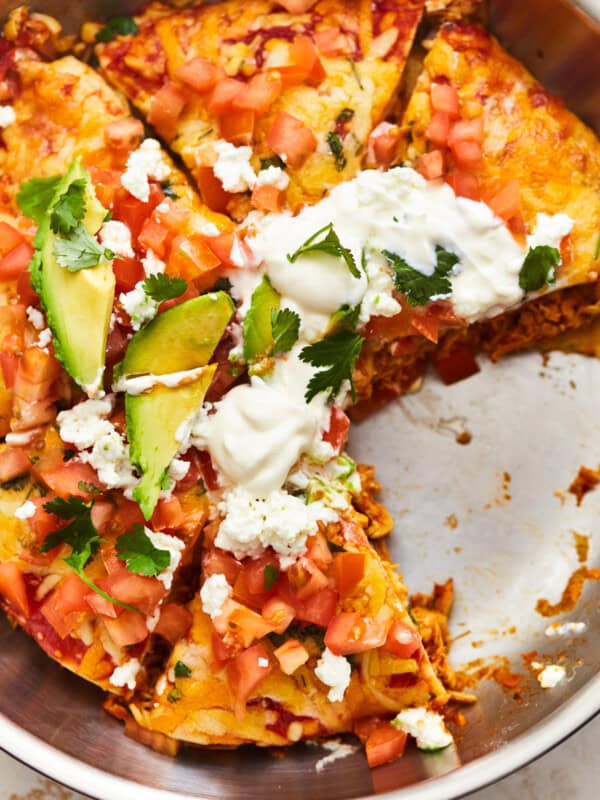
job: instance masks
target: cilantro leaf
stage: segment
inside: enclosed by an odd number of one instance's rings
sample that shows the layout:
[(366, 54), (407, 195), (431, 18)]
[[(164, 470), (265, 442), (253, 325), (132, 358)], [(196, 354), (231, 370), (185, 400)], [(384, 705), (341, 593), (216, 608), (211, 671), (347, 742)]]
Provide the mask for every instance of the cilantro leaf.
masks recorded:
[(341, 110), (336, 119), (336, 124), (343, 124), (353, 118), (355, 114), (355, 112), (352, 108), (346, 107)]
[(182, 661), (178, 660), (174, 667), (174, 674), (176, 678), (189, 678), (192, 674), (192, 670)]
[(187, 283), (184, 279), (176, 277), (171, 277), (163, 273), (157, 273), (147, 277), (143, 283), (142, 287), (144, 291), (149, 297), (158, 302), (176, 298), (182, 295), (187, 289)]
[(141, 524), (135, 524), (132, 531), (126, 532), (117, 539), (117, 556), (119, 560), (124, 561), (128, 570), (135, 574), (150, 577), (155, 577), (169, 567), (171, 560), (171, 553), (167, 550), (162, 550), (154, 546)]
[(269, 157), (260, 159), (260, 171), (264, 170), (272, 166), (278, 167), (284, 171), (287, 167), (286, 163), (277, 155)]
[(67, 235), (71, 233), (83, 218), (85, 214), (86, 204), (85, 200), (86, 178), (81, 178), (72, 181), (65, 193), (60, 196), (54, 205), (52, 210), (50, 223), (53, 231), (58, 234)]
[(280, 572), (278, 568), (272, 564), (268, 564), (264, 567), (263, 574), (263, 582), (265, 591), (269, 591), (275, 584), (279, 580)]
[(355, 306), (344, 304), (332, 315), (328, 331), (332, 333), (342, 331), (353, 332), (357, 326), (361, 308), (360, 303)]
[(459, 260), (456, 255), (438, 246), (436, 247), (437, 261), (434, 273), (428, 276), (413, 268), (399, 255), (387, 250), (382, 251), (392, 266), (395, 286), (400, 292), (404, 293), (409, 304), (415, 306), (423, 305), (430, 301), (432, 297), (449, 295), (452, 290), (451, 282), (447, 276)]
[(165, 196), (171, 199), (178, 199), (179, 195), (175, 192), (172, 186), (172, 179), (168, 178), (160, 182), (161, 189), (162, 189)]
[[(350, 250), (342, 245), (338, 236), (334, 230), (333, 223), (329, 223), (319, 230), (308, 239), (292, 254), (287, 254), (287, 258), (290, 263), (294, 263), (300, 256), (315, 252), (319, 252), (338, 257), (343, 258), (351, 273), (355, 278), (360, 278), (360, 272), (357, 266), (353, 255)], [(325, 235), (319, 242), (318, 237), (323, 234)]]
[(320, 341), (304, 347), (300, 354), (300, 360), (317, 367), (325, 368), (315, 373), (309, 382), (305, 395), (306, 402), (310, 402), (320, 392), (328, 392), (328, 399), (332, 400), (339, 391), (344, 380), (349, 380), (351, 387), (352, 398), (355, 399), (355, 389), (352, 377), (353, 369), (362, 347), (364, 340), (362, 336), (345, 331), (341, 331), (326, 337)]
[(551, 284), (555, 282), (555, 269), (560, 260), (560, 254), (558, 249), (547, 245), (541, 245), (532, 248), (528, 251), (519, 274), (519, 285), (525, 292), (540, 290), (545, 284)]
[(72, 553), (63, 560), (89, 588), (109, 602), (130, 611), (141, 613), (137, 608), (114, 598), (95, 584), (83, 571), (90, 560), (97, 552), (102, 540), (91, 519), (91, 512), (95, 501), (85, 502), (80, 497), (70, 496), (68, 500), (58, 497), (45, 503), (43, 507), (45, 511), (67, 521), (66, 525), (54, 531), (47, 535), (41, 547), (41, 552), (47, 552), (62, 544), (68, 544), (72, 549)]
[(33, 220), (36, 224), (40, 225), (47, 209), (51, 203), (59, 183), (62, 179), (62, 176), (58, 175), (44, 178), (34, 178), (22, 183), (16, 198), (17, 203), (23, 215)]
[(337, 171), (342, 171), (348, 162), (344, 153), (343, 143), (339, 135), (332, 131), (327, 133), (327, 142), (334, 157), (335, 164)]
[(78, 223), (67, 238), (57, 238), (54, 247), (54, 251), (58, 264), (72, 273), (83, 269), (97, 266), (102, 257), (109, 260), (115, 256), (110, 250), (101, 246), (82, 224)]
[(271, 323), (273, 339), (272, 353), (288, 352), (296, 342), (298, 338), (301, 320), (299, 315), (290, 309), (285, 308), (279, 310), (271, 309)]
[(126, 36), (127, 35), (133, 35), (137, 33), (139, 29), (137, 24), (133, 18), (126, 16), (116, 16), (109, 19), (104, 27), (99, 30), (96, 34), (96, 42), (109, 42), (118, 35)]

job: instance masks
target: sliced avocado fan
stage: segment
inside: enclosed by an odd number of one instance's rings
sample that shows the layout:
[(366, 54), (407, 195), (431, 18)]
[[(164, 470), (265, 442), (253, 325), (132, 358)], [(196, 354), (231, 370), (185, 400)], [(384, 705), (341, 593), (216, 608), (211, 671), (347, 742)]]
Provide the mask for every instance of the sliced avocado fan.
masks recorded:
[[(124, 358), (115, 371), (115, 379), (147, 374), (164, 375), (195, 369), (207, 365), (234, 312), (234, 304), (224, 291), (204, 295), (181, 303), (158, 316), (132, 338)], [(125, 401), (127, 433), (132, 464), (141, 472), (142, 478), (133, 494), (146, 520), (151, 517), (167, 478), (168, 469), (181, 444), (176, 435), (179, 428), (200, 406), (214, 376), (216, 365), (208, 365), (194, 382), (172, 387), (157, 384), (147, 392), (136, 395), (126, 393)]]
[(85, 181), (83, 195), (85, 210), (77, 228), (92, 236), (96, 234), (106, 217), (106, 210), (96, 198), (89, 174), (76, 158), (66, 174), (57, 184), (52, 198), (41, 219), (35, 242), (37, 250), (31, 265), (31, 282), (40, 296), (54, 340), (56, 355), (74, 380), (92, 397), (101, 388), (105, 363), (106, 346), (115, 292), (115, 280), (111, 261), (101, 255), (94, 266), (77, 266), (77, 255), (72, 256), (76, 265), (73, 269), (63, 266), (57, 261), (56, 245), (70, 240), (53, 230), (53, 212), (75, 182)]

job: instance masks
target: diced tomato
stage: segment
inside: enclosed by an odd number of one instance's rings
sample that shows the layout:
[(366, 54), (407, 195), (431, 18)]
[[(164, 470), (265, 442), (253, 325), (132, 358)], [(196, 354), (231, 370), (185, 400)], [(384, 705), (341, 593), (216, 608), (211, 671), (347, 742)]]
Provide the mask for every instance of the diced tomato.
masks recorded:
[(434, 364), (435, 368), (443, 382), (447, 385), (455, 383), (476, 374), (480, 369), (472, 350), (467, 345), (458, 343), (449, 354), (441, 357), (434, 358)]
[(440, 324), (440, 318), (426, 312), (424, 313), (414, 313), (411, 322), (411, 326), (414, 331), (425, 338), (434, 343), (438, 343)]
[(150, 193), (148, 202), (143, 202), (128, 193), (124, 193), (116, 199), (114, 208), (115, 218), (127, 225), (131, 232), (133, 241), (138, 237), (144, 222), (154, 209), (164, 198), (164, 194), (157, 184), (151, 182), (150, 187)]
[(243, 571), (238, 574), (233, 587), (233, 595), (234, 599), (254, 610), (260, 611), (261, 608), (267, 596), (264, 591), (257, 593), (251, 593), (248, 588), (247, 584), (246, 573)]
[(156, 578), (145, 577), (131, 573), (123, 566), (120, 572), (116, 572), (98, 581), (98, 585), (111, 596), (138, 609), (145, 614), (152, 614), (160, 601), (164, 597), (166, 590), (162, 583)]
[(341, 54), (350, 54), (350, 44), (347, 36), (343, 33), (339, 27), (328, 27), (315, 31), (313, 38), (318, 49), (323, 55), (331, 57)]
[(146, 251), (151, 250), (160, 258), (164, 258), (168, 241), (170, 237), (170, 232), (166, 226), (152, 217), (148, 217), (144, 222), (138, 238), (138, 242)]
[(203, 94), (213, 89), (217, 81), (221, 76), (221, 70), (207, 59), (201, 57), (197, 57), (188, 61), (178, 68), (175, 74), (177, 79), (189, 86), (197, 92)]
[(0, 451), (0, 484), (22, 475), (29, 473), (31, 469), (31, 463), (24, 450), (17, 447), (7, 446)]
[(112, 522), (114, 531), (120, 534), (133, 529), (134, 525), (139, 524), (143, 525), (145, 521), (138, 504), (119, 496), (117, 508), (113, 514)]
[(145, 617), (141, 614), (126, 610), (115, 619), (104, 618), (103, 622), (109, 635), (115, 644), (119, 647), (126, 647), (144, 641), (149, 635)]
[(85, 611), (81, 610), (70, 611), (69, 613), (65, 613), (60, 607), (56, 608), (57, 600), (56, 590), (46, 599), (40, 609), (42, 615), (56, 632), (61, 639), (65, 639), (68, 636), (81, 624), (85, 613), (89, 613), (90, 609), (86, 607)]
[(161, 636), (174, 646), (190, 630), (193, 620), (191, 612), (185, 607), (181, 605), (173, 603), (167, 603), (161, 607), (159, 620), (153, 632), (154, 633)]
[(196, 182), (201, 193), (203, 202), (211, 209), (220, 213), (225, 210), (228, 202), (231, 198), (231, 194), (227, 193), (223, 188), (221, 183), (214, 174), (212, 167), (207, 166), (197, 167), (195, 172)]
[(157, 220), (171, 232), (178, 233), (186, 221), (189, 216), (189, 211), (173, 202), (170, 198), (165, 198), (155, 210), (153, 216)]
[(339, 406), (333, 405), (331, 411), (329, 426), (328, 430), (323, 432), (323, 440), (328, 442), (336, 452), (340, 452), (344, 447), (347, 441), (350, 424), (350, 420), (343, 410)]
[(100, 595), (94, 592), (90, 592), (85, 598), (90, 610), (95, 614), (101, 615), (111, 619), (116, 619), (124, 610), (104, 598)]
[(133, 258), (126, 258), (120, 257), (113, 260), (112, 265), (117, 287), (117, 291), (127, 292), (132, 290), (138, 282), (144, 279), (145, 273), (141, 261)]
[(154, 530), (159, 531), (166, 530), (170, 531), (179, 528), (185, 521), (185, 515), (180, 502), (176, 495), (166, 499), (161, 497), (151, 519), (151, 525)]
[(317, 146), (317, 141), (313, 133), (302, 121), (282, 110), (275, 119), (267, 135), (267, 141), (270, 148), (281, 157), (285, 156), (286, 163), (293, 167), (300, 167)]
[(17, 612), (21, 613), (25, 617), (29, 617), (29, 604), (27, 594), (27, 589), (23, 574), (17, 565), (8, 561), (0, 564), (0, 592)]
[(0, 280), (15, 280), (24, 272), (32, 258), (34, 251), (29, 243), (23, 241), (0, 259)]
[(101, 486), (96, 472), (91, 465), (72, 459), (57, 467), (39, 471), (42, 478), (49, 488), (59, 496), (66, 499), (70, 496), (76, 496), (88, 500), (94, 495), (84, 487), (93, 486), (101, 491)]
[(290, 64), (281, 66), (276, 68), (286, 87), (306, 83), (315, 86), (322, 82), (325, 77), (326, 73), (320, 60), (314, 43), (310, 36), (296, 36), (290, 47)]
[(219, 478), (211, 459), (210, 454), (206, 451), (198, 451), (198, 458), (205, 485), (210, 491), (214, 491), (220, 488)]
[(219, 634), (223, 635), (230, 633), (246, 647), (250, 646), (255, 639), (260, 639), (272, 631), (270, 624), (258, 613), (243, 605), (230, 599), (223, 604), (221, 615), (215, 618), (212, 623)]
[(172, 129), (182, 112), (186, 102), (186, 97), (183, 91), (172, 82), (167, 81), (155, 95), (152, 101), (148, 115), (148, 122), (160, 131)]
[(218, 548), (214, 548), (204, 553), (202, 560), (202, 566), (205, 577), (215, 574), (224, 574), (229, 584), (233, 585), (242, 569), (242, 564), (230, 554)]
[(396, 158), (401, 140), (401, 132), (399, 127), (384, 121), (377, 126), (371, 133), (368, 140), (368, 150), (369, 158), (379, 165), (386, 167), (390, 166)]
[(256, 114), (253, 110), (235, 110), (226, 113), (221, 116), (219, 122), (220, 131), (222, 138), (237, 146), (246, 146), (251, 144), (253, 140)]
[(458, 166), (465, 169), (469, 169), (478, 165), (482, 158), (482, 152), (481, 145), (474, 141), (456, 141), (451, 147), (454, 156)]
[(480, 191), (478, 178), (470, 173), (461, 171), (455, 171), (446, 176), (446, 181), (452, 188), (457, 196), (475, 200), (480, 200)]
[(402, 756), (404, 751), (407, 739), (407, 734), (403, 731), (397, 729), (389, 723), (382, 723), (368, 737), (365, 745), (367, 761), (370, 769), (393, 761)]
[(19, 358), (15, 353), (3, 351), (4, 352), (0, 352), (0, 366), (2, 373), (3, 381), (6, 388), (13, 388), (16, 374), (18, 366)]
[(297, 669), (308, 661), (309, 657), (309, 653), (302, 643), (296, 639), (289, 639), (273, 652), (278, 661), (281, 669), (287, 675), (292, 675)]
[[(194, 283), (188, 283), (188, 287), (184, 293), (178, 297), (165, 301), (160, 304), (159, 311), (161, 313), (185, 301), (199, 296), (200, 292), (197, 285), (203, 281), (197, 278)], [(206, 273), (202, 280), (208, 280), (211, 277), (213, 273)]]
[(262, 610), (262, 615), (274, 632), (281, 634), (287, 629), (294, 619), (296, 613), (294, 607), (277, 597), (273, 597), (266, 602)]
[(365, 572), (365, 556), (361, 553), (344, 552), (336, 554), (334, 560), (335, 584), (341, 598), (343, 599), (350, 594), (357, 585), (363, 579)]
[(495, 192), (493, 196), (486, 202), (498, 217), (508, 220), (521, 213), (521, 207), (520, 186), (518, 180), (510, 180), (505, 185)]
[(415, 167), (418, 172), (427, 180), (433, 180), (442, 177), (444, 173), (444, 156), (441, 150), (436, 149), (422, 155), (416, 160)]
[(117, 195), (122, 189), (120, 173), (116, 170), (110, 170), (97, 167), (91, 164), (88, 168), (93, 182), (96, 195), (101, 204), (106, 208), (112, 209)]
[(43, 506), (51, 497), (37, 499), (32, 501), (36, 504), (36, 513), (28, 520), (30, 528), (37, 540), (41, 542), (45, 539), (47, 535), (59, 527), (59, 519), (46, 511)]
[(256, 559), (250, 558), (245, 560), (243, 566), (247, 589), (252, 594), (262, 594), (267, 590), (265, 586), (265, 569), (268, 567), (273, 570), (278, 574), (280, 569), (278, 560), (273, 553), (267, 553)]
[(331, 621), (335, 614), (339, 597), (338, 592), (330, 588), (325, 588), (309, 596), (297, 610), (297, 616), (300, 620), (318, 625), (325, 628)]
[(126, 118), (109, 123), (104, 130), (106, 140), (109, 144), (118, 149), (124, 149), (128, 150), (136, 148), (143, 137), (144, 131), (143, 123), (140, 120), (132, 118)]
[(22, 303), (26, 306), (37, 306), (39, 303), (39, 297), (31, 285), (31, 273), (27, 270), (23, 270), (17, 279), (17, 292)]
[(15, 228), (4, 221), (0, 221), (0, 255), (3, 256), (15, 249), (20, 244), (24, 241), (23, 235)]
[(400, 658), (407, 659), (411, 658), (421, 645), (419, 636), (416, 630), (403, 622), (397, 621), (391, 625), (384, 647), (387, 650)]
[(316, 534), (308, 538), (306, 556), (321, 570), (326, 571), (328, 567), (333, 561), (333, 557), (325, 536), (321, 532), (317, 532)]
[(190, 281), (220, 266), (220, 260), (206, 243), (204, 237), (193, 233), (190, 237), (178, 236), (173, 240), (167, 264), (167, 274), (176, 275)]
[(302, 601), (328, 586), (328, 577), (308, 558), (305, 555), (296, 561), (287, 571), (288, 579), (298, 599)]
[(484, 129), (482, 116), (471, 119), (461, 119), (456, 121), (452, 124), (448, 140), (449, 147), (453, 147), (459, 142), (463, 142), (467, 141), (474, 142), (481, 144), (483, 140)]
[(450, 118), (448, 114), (437, 110), (432, 116), (429, 124), (426, 130), (425, 134), (429, 141), (437, 147), (445, 146), (447, 142), (450, 130)]
[(13, 387), (16, 396), (23, 400), (33, 402), (47, 398), (52, 384), (60, 373), (60, 366), (54, 357), (40, 348), (30, 347), (25, 350), (18, 364)]
[(282, 81), (278, 74), (262, 73), (257, 73), (250, 80), (244, 89), (239, 92), (232, 101), (232, 105), (233, 109), (253, 112), (260, 116), (264, 115), (270, 108), (281, 92), (282, 88)]
[(234, 268), (237, 266), (233, 263), (231, 254), (235, 244), (239, 241), (233, 232), (225, 232), (217, 236), (205, 238), (206, 243), (224, 266)]
[(224, 664), (236, 654), (234, 648), (225, 643), (219, 635), (215, 632), (213, 632), (211, 640), (212, 644), (213, 656), (215, 662), (220, 666)]
[(328, 626), (325, 638), (325, 644), (335, 655), (346, 655), (361, 652), (379, 647), (385, 643), (387, 634), (386, 626), (377, 620), (363, 616), (357, 612), (343, 612), (332, 619)]
[(236, 700), (236, 715), (242, 716), (246, 702), (272, 670), (267, 652), (262, 644), (256, 644), (231, 660), (227, 665), (227, 675), (230, 688)]
[(211, 114), (221, 115), (231, 110), (233, 106), (233, 102), (237, 97), (245, 88), (246, 84), (241, 81), (234, 78), (226, 77), (218, 81), (215, 86), (208, 104), (208, 109)]
[(256, 184), (252, 192), (251, 201), (253, 207), (263, 210), (277, 213), (282, 210), (285, 200), (285, 192), (275, 186), (267, 184)]
[(434, 111), (441, 112), (455, 118), (459, 116), (459, 98), (457, 90), (451, 85), (447, 83), (432, 82), (430, 89), (431, 103)]
[(105, 533), (111, 522), (114, 511), (114, 507), (111, 502), (103, 500), (96, 500), (91, 511), (91, 519), (96, 529), (101, 533)]
[(291, 14), (302, 14), (307, 11), (315, 4), (316, 0), (279, 0), (279, 5), (286, 9)]

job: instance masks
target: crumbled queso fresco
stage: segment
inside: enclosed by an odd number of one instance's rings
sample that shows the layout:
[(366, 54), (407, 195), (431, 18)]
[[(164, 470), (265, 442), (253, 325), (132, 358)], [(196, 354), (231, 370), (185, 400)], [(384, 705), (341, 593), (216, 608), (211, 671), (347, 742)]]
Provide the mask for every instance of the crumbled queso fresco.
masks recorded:
[(328, 698), (331, 702), (342, 701), (351, 679), (351, 665), (346, 657), (335, 655), (326, 647), (317, 663), (315, 670), (315, 676), (326, 685), (331, 687), (328, 693)]
[(441, 715), (424, 707), (406, 709), (398, 713), (392, 722), (395, 727), (414, 737), (418, 748), (425, 750), (435, 750), (447, 747), (453, 742), (453, 737), (448, 731)]
[(232, 595), (232, 589), (224, 575), (220, 574), (213, 574), (206, 579), (201, 589), (200, 594), (203, 611), (213, 619), (217, 618), (222, 612), (222, 608), (225, 601)]

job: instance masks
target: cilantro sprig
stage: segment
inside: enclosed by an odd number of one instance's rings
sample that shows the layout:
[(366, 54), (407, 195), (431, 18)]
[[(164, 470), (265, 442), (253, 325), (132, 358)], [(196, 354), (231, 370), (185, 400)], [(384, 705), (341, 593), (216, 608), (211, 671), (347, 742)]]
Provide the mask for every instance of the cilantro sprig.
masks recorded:
[(171, 277), (162, 272), (148, 276), (143, 282), (142, 287), (147, 296), (157, 302), (161, 302), (179, 297), (187, 290), (187, 283), (184, 279), (176, 277)]
[(178, 660), (174, 667), (174, 674), (176, 678), (188, 678), (192, 676), (192, 671), (189, 666), (180, 660)]
[(109, 19), (104, 27), (99, 30), (96, 34), (96, 41), (104, 43), (111, 41), (118, 35), (135, 35), (139, 29), (137, 24), (133, 18), (126, 16), (116, 16)]
[(336, 169), (341, 172), (347, 164), (347, 160), (344, 151), (343, 143), (341, 137), (337, 133), (330, 131), (327, 135), (327, 142), (334, 158)]
[(70, 496), (68, 500), (58, 497), (51, 500), (44, 504), (43, 508), (47, 513), (52, 514), (67, 522), (67, 524), (47, 535), (41, 547), (41, 552), (47, 552), (62, 544), (68, 544), (72, 550), (71, 554), (63, 560), (88, 587), (112, 604), (140, 614), (140, 610), (113, 597), (96, 585), (84, 572), (85, 568), (89, 562), (96, 554), (102, 540), (92, 521), (91, 514), (94, 504), (94, 500), (87, 502), (78, 497)]
[(155, 577), (168, 568), (171, 562), (171, 555), (169, 551), (160, 549), (154, 546), (141, 524), (135, 524), (132, 530), (121, 535), (117, 540), (116, 550), (118, 559), (125, 562), (127, 569), (134, 574), (150, 577)]
[(296, 342), (298, 338), (301, 321), (300, 317), (297, 313), (290, 309), (285, 308), (277, 310), (272, 309), (271, 314), (271, 323), (273, 339), (272, 353), (281, 353), (288, 352)]
[(361, 350), (364, 340), (361, 335), (342, 330), (326, 337), (320, 341), (304, 347), (299, 356), (301, 360), (313, 366), (322, 368), (313, 375), (307, 387), (305, 395), (306, 402), (310, 402), (316, 395), (322, 392), (328, 392), (328, 400), (333, 400), (346, 379), (350, 382), (352, 398), (355, 399), (356, 394), (352, 376), (353, 370)]
[(40, 225), (45, 215), (47, 209), (51, 203), (62, 177), (59, 175), (43, 178), (34, 178), (25, 182), (21, 185), (16, 197), (17, 203), (23, 215), (33, 220), (36, 224)]
[(541, 245), (532, 248), (528, 251), (519, 274), (519, 284), (520, 288), (527, 292), (540, 290), (545, 284), (551, 284), (555, 282), (555, 273), (556, 267), (560, 261), (560, 254), (558, 249), (547, 245)]
[(459, 261), (458, 256), (437, 245), (436, 250), (437, 262), (434, 271), (431, 275), (426, 275), (410, 266), (401, 256), (388, 250), (382, 250), (383, 254), (392, 266), (394, 283), (399, 292), (404, 293), (409, 304), (415, 306), (424, 305), (436, 296), (448, 296), (452, 290), (452, 286), (448, 276)]
[(263, 571), (263, 583), (265, 591), (269, 591), (276, 584), (279, 579), (280, 575), (280, 571), (275, 565), (271, 564), (266, 564)]
[[(292, 253), (287, 255), (287, 258), (290, 263), (295, 263), (299, 257), (312, 253), (324, 253), (336, 257), (342, 258), (345, 262), (352, 275), (357, 278), (360, 278), (360, 272), (353, 255), (349, 249), (343, 246), (338, 236), (333, 227), (333, 223), (329, 223), (321, 228)], [(319, 240), (320, 235), (324, 237)]]
[(54, 254), (59, 265), (65, 268), (70, 272), (75, 272), (84, 269), (97, 266), (102, 257), (108, 260), (114, 259), (114, 254), (111, 250), (100, 245), (96, 239), (92, 237), (83, 224), (79, 223), (66, 238), (57, 237), (54, 246)]
[(52, 209), (50, 223), (52, 230), (59, 235), (66, 236), (73, 232), (84, 217), (86, 208), (85, 193), (87, 183), (85, 179), (81, 178), (71, 182), (66, 192), (57, 199)]

